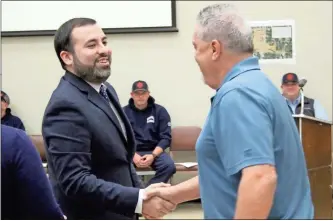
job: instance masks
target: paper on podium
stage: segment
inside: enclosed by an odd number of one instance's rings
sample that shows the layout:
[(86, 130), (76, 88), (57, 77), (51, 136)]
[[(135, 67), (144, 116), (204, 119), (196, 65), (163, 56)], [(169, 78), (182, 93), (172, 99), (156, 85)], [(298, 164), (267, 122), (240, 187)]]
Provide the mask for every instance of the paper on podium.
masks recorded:
[(177, 163), (175, 164), (181, 165), (187, 168), (190, 168), (198, 165), (198, 163), (196, 162), (184, 162), (182, 163)]

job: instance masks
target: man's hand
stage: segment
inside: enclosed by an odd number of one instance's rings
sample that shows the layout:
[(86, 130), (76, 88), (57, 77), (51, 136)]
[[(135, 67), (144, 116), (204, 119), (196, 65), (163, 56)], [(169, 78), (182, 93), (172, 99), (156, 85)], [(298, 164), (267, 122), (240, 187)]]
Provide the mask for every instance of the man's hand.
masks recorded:
[[(174, 190), (174, 185), (173, 187), (169, 184), (165, 184), (162, 186), (163, 185), (157, 186), (159, 185), (154, 186), (153, 188), (146, 192), (146, 198), (148, 199), (154, 196), (157, 196), (166, 200), (170, 202), (176, 206), (176, 205), (180, 203), (181, 202), (174, 199), (176, 199), (175, 195), (176, 193)], [(156, 185), (154, 184), (153, 184), (148, 187), (148, 188), (153, 185)]]
[(176, 205), (168, 200), (166, 200), (160, 197), (157, 196), (161, 194), (161, 190), (166, 189), (172, 185), (168, 184), (162, 183), (157, 183), (149, 186), (145, 189), (145, 198), (143, 202), (142, 216), (143, 215), (146, 219), (159, 219), (163, 217), (165, 215), (173, 211), (176, 207)]
[(154, 186), (157, 188), (152, 189), (152, 192), (150, 191), (147, 192), (147, 198), (154, 196), (157, 196), (169, 201), (176, 205), (180, 203), (200, 198), (199, 184), (199, 180), (198, 176), (196, 176), (189, 180), (183, 182), (179, 184), (172, 186), (163, 186), (163, 188), (158, 187), (160, 186)]
[(141, 158), (141, 162), (140, 164), (145, 167), (148, 167), (152, 165), (150, 164), (152, 164), (154, 160), (154, 156), (151, 154), (147, 154), (145, 155)]
[(159, 219), (171, 212), (176, 208), (176, 207), (177, 206), (172, 203), (159, 197), (156, 197), (156, 196), (149, 199), (143, 201), (142, 211), (142, 215), (147, 218), (150, 219)]
[(134, 164), (139, 168), (145, 167), (141, 165), (142, 158), (139, 154), (135, 153), (133, 159)]
[(150, 185), (146, 188), (145, 189), (145, 199), (148, 199), (154, 196), (160, 195), (159, 194), (160, 191), (159, 188), (169, 187), (172, 185), (170, 184), (161, 182), (159, 183), (155, 183)]

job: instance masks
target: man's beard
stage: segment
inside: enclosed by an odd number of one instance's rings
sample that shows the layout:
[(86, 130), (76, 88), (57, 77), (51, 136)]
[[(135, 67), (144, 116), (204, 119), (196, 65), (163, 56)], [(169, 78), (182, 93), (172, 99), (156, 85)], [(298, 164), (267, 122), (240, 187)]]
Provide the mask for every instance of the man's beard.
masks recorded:
[[(78, 76), (86, 81), (93, 83), (97, 83), (99, 84), (104, 82), (108, 79), (111, 74), (111, 69), (109, 65), (109, 67), (103, 68), (99, 68), (95, 65), (98, 61), (98, 59), (96, 59), (93, 66), (89, 66), (82, 64), (79, 60), (75, 54), (74, 56), (74, 70), (76, 74)], [(108, 60), (110, 65), (111, 65), (111, 60), (109, 56), (108, 55)]]

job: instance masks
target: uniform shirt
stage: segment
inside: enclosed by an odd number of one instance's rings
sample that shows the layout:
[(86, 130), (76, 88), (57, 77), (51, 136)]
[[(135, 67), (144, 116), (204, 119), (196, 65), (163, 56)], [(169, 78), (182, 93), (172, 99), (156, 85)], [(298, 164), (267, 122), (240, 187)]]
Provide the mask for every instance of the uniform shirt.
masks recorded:
[(230, 219), (234, 218), (238, 189), (241, 178), (241, 172), (243, 168), (262, 164), (267, 164), (275, 166), (277, 173), (277, 186), (272, 208), (267, 219), (311, 219), (315, 216), (312, 202), (309, 179), (303, 150), (296, 125), (289, 111), (285, 100), (278, 90), (260, 69), (257, 58), (251, 57), (237, 64), (226, 76), (215, 96), (212, 100), (211, 108), (202, 131), (198, 139), (196, 147), (199, 171), (200, 192), (205, 219)]

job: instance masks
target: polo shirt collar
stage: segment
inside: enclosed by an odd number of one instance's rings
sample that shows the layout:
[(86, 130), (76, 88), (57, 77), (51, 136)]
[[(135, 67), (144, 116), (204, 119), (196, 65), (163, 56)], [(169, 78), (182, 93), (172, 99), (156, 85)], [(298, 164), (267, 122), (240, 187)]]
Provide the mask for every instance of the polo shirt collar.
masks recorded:
[(254, 56), (252, 56), (241, 61), (232, 68), (226, 75), (220, 86), (216, 91), (217, 91), (226, 83), (241, 74), (250, 70), (260, 70), (258, 58)]
[[(232, 68), (226, 75), (219, 88), (217, 90), (216, 88), (216, 93), (218, 92), (223, 85), (237, 76), (247, 71), (252, 70), (260, 70), (258, 58), (254, 56), (252, 56), (241, 61)], [(212, 104), (215, 97), (215, 95), (209, 100), (211, 100), (211, 104)]]

